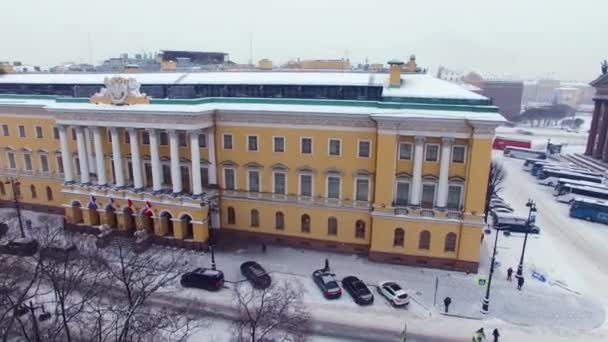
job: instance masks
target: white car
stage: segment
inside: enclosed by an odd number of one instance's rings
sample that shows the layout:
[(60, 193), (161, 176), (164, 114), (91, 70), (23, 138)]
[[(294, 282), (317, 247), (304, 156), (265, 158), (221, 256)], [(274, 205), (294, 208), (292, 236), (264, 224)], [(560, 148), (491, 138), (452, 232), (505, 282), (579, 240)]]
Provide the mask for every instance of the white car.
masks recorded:
[(398, 307), (405, 306), (409, 304), (410, 300), (409, 296), (403, 288), (395, 282), (391, 281), (381, 281), (378, 286), (378, 292), (388, 300), (393, 306)]

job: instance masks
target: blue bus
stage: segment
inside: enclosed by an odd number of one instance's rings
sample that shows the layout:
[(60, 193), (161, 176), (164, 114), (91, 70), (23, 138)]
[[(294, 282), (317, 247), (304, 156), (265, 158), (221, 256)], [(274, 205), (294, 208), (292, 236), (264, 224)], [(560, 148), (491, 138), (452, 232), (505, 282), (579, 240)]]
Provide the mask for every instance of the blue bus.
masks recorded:
[(598, 222), (608, 224), (608, 202), (600, 200), (580, 199), (578, 198), (574, 200), (570, 209), (570, 216), (575, 218), (584, 219), (594, 222)]

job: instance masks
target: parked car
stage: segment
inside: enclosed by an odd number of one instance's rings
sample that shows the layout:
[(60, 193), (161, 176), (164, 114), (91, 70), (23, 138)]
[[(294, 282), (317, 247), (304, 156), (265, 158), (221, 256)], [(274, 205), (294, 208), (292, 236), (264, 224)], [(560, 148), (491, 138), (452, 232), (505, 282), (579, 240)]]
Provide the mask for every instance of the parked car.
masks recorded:
[(314, 271), (312, 275), (314, 281), (321, 291), (326, 299), (336, 299), (340, 297), (342, 293), (342, 291), (338, 283), (335, 278), (335, 274), (325, 270), (320, 269)]
[(24, 256), (33, 256), (38, 250), (38, 243), (36, 240), (28, 238), (20, 238), (10, 241), (0, 242), (0, 254), (6, 254)]
[(261, 265), (254, 261), (248, 261), (241, 264), (240, 268), (241, 272), (246, 279), (251, 283), (253, 287), (259, 289), (263, 289), (268, 288), (271, 284), (271, 279), (270, 277)]
[(402, 307), (408, 305), (410, 300), (409, 296), (403, 288), (395, 282), (391, 281), (381, 281), (378, 286), (378, 292), (388, 300), (393, 306), (398, 307)]
[(496, 208), (491, 208), (492, 213), (493, 212), (500, 213), (513, 213), (514, 211), (514, 210), (509, 208), (503, 207), (494, 207)]
[(183, 287), (190, 287), (208, 290), (209, 291), (216, 291), (223, 287), (224, 283), (224, 275), (222, 271), (205, 268), (198, 268), (194, 270), (186, 273), (182, 275), (180, 282)]
[(497, 230), (521, 233), (540, 234), (540, 228), (532, 224), (530, 228), (528, 225), (528, 216), (520, 216), (515, 214), (492, 212), (493, 220), (493, 225)]
[(492, 199), (491, 201), (490, 199), (489, 205), (490, 207), (494, 207), (499, 206), (507, 207), (511, 208), (511, 206), (507, 203), (505, 201), (496, 199)]
[(40, 249), (40, 256), (43, 257), (58, 259), (64, 259), (77, 252), (77, 246), (73, 243), (60, 243), (56, 244), (45, 246)]
[(365, 284), (358, 278), (354, 276), (348, 276), (342, 279), (342, 286), (349, 294), (358, 305), (368, 305), (372, 304), (374, 300), (374, 296)]

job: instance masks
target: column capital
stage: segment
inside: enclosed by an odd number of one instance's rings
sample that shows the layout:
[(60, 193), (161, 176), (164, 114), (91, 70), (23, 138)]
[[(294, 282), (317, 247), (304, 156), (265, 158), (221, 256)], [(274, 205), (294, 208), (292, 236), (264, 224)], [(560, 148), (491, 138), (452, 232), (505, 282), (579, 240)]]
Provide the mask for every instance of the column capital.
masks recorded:
[(187, 129), (187, 133), (191, 136), (194, 136), (198, 137), (202, 132), (202, 130), (200, 129), (189, 129), (188, 131)]
[(155, 128), (146, 128), (145, 131), (146, 131), (150, 134), (154, 134), (159, 131), (161, 131)]
[(118, 129), (120, 128), (117, 127), (109, 127), (110, 132), (113, 133), (118, 133)]
[(418, 143), (424, 143), (426, 139), (426, 137), (424, 136), (415, 136), (415, 142)]
[(132, 133), (137, 132), (137, 128), (133, 127), (126, 127), (125, 129), (130, 133)]
[(454, 142), (455, 140), (455, 138), (453, 137), (443, 137), (441, 138), (442, 142), (442, 143), (446, 144), (450, 144)]

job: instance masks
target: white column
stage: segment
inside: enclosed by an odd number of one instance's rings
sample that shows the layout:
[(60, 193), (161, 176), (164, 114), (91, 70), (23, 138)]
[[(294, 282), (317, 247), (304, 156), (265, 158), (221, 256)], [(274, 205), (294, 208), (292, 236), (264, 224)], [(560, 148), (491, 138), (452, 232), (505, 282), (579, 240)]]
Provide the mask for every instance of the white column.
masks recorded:
[(199, 138), (200, 130), (189, 131), (190, 138), (191, 156), (191, 160), (192, 186), (193, 184), (192, 191), (193, 195), (197, 196), (202, 194), (202, 183), (200, 169), (201, 166), (200, 161), (200, 155)]
[(418, 136), (415, 139), (414, 155), (413, 172), (412, 182), (411, 199), (411, 204), (415, 206), (419, 206), (421, 202), (422, 188), (422, 171), (424, 150), (424, 146), (425, 138)]
[(209, 183), (211, 187), (217, 186), (216, 162), (215, 138), (214, 137), (214, 126), (207, 132), (207, 140), (208, 154), (209, 164), (208, 171)]
[(178, 132), (175, 130), (170, 130), (169, 135), (171, 167), (171, 174), (173, 189), (173, 194), (178, 194), (182, 192), (182, 185), (180, 164), (179, 149)]
[(158, 136), (158, 132), (154, 129), (149, 129), (148, 131), (149, 135), (150, 147), (151, 163), (153, 183), (153, 192), (160, 192), (162, 189), (161, 170), (161, 166), (159, 154)]
[(441, 208), (445, 208), (447, 206), (449, 170), (451, 158), (451, 150), (453, 142), (453, 138), (443, 137), (442, 141), (439, 176), (438, 186), (437, 207)]
[(85, 146), (88, 158), (88, 164), (89, 168), (91, 171), (95, 169), (95, 159), (96, 159), (93, 154), (92, 141), (91, 133), (89, 128), (84, 128)]
[(95, 153), (96, 166), (97, 170), (97, 177), (98, 185), (102, 185), (102, 186), (107, 184), (106, 172), (105, 168), (103, 148), (101, 136), (100, 129), (99, 127), (93, 127), (92, 129), (93, 133)]
[(88, 163), (88, 156), (86, 150), (86, 146), (83, 127), (79, 126), (75, 127), (76, 133), (79, 161), (81, 181), (82, 184), (88, 184), (90, 183)]
[(122, 156), (120, 148), (120, 138), (118, 128), (110, 128), (112, 143), (112, 158), (114, 167), (115, 179), (115, 186), (118, 188), (124, 188), (125, 184), (122, 163)]
[(70, 128), (68, 126), (58, 125), (62, 159), (62, 163), (64, 172), (64, 179), (65, 183), (73, 183), (74, 180), (71, 163), (72, 157), (70, 153), (69, 148), (66, 130)]
[(142, 166), (139, 147), (139, 138), (138, 131), (134, 128), (128, 128), (130, 142), (131, 156), (134, 186), (135, 190), (141, 190), (143, 187), (142, 171), (141, 166)]

